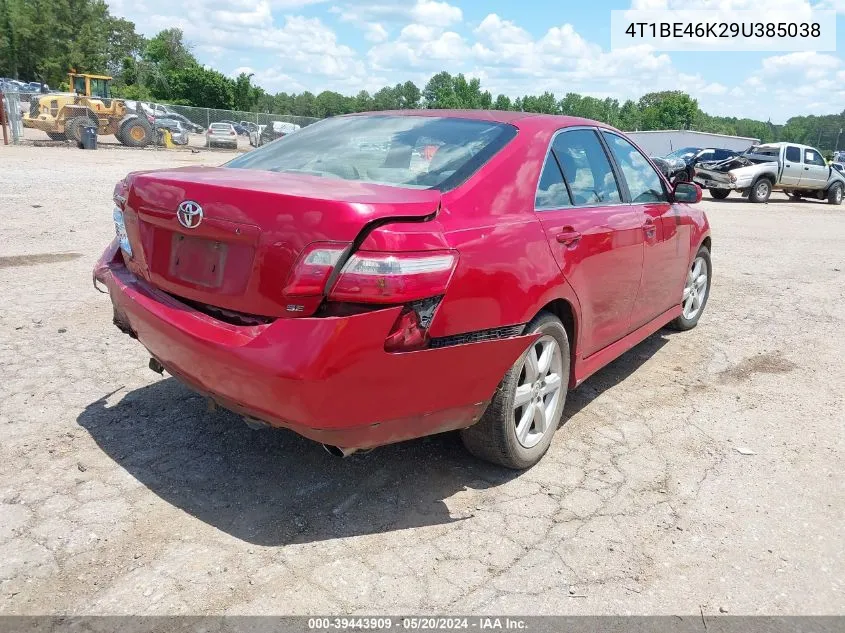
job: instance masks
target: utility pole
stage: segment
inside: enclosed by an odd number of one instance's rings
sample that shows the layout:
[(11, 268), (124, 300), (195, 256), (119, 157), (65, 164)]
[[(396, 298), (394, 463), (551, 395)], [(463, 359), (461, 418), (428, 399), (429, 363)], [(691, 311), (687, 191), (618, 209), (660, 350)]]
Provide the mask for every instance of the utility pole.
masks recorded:
[(835, 153), (838, 149), (838, 145), (840, 137), (843, 131), (843, 128), (840, 128), (839, 130), (833, 150)]

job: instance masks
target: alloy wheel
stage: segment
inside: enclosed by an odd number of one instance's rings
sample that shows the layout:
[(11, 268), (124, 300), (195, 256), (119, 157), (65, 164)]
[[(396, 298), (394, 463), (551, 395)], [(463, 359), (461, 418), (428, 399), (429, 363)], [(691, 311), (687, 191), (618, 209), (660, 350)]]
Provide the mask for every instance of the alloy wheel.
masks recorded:
[(683, 317), (688, 320), (694, 319), (704, 304), (708, 290), (708, 265), (704, 258), (699, 256), (693, 261), (687, 276), (683, 293), (682, 306)]
[(547, 432), (557, 425), (556, 412), (557, 412), (562, 390), (563, 362), (560, 346), (554, 336), (544, 335), (533, 344), (524, 357), (513, 403), (513, 423), (515, 427), (517, 440), (524, 448), (531, 448), (539, 443)]

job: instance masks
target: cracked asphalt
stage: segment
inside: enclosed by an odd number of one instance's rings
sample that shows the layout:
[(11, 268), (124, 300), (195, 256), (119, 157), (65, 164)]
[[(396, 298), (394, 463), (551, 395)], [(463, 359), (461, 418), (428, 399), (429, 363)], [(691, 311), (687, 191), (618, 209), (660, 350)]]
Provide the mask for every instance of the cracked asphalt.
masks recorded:
[(91, 286), (91, 267), (113, 234), (110, 198), (113, 184), (129, 170), (221, 161), (221, 154), (0, 146), (0, 586), (0, 614), (472, 614), (711, 614), (842, 614), (845, 610), (845, 341), (845, 208), (814, 202), (793, 203), (777, 192), (768, 205), (704, 199), (713, 229), (715, 279), (700, 327), (688, 333), (659, 332), (570, 393), (563, 424), (543, 462), (526, 473), (506, 472), (471, 458), (453, 434), (413, 441), (340, 460), (287, 431), (252, 431), (227, 411), (208, 411), (205, 402), (171, 378), (150, 372), (143, 348), (111, 325), (110, 303)]

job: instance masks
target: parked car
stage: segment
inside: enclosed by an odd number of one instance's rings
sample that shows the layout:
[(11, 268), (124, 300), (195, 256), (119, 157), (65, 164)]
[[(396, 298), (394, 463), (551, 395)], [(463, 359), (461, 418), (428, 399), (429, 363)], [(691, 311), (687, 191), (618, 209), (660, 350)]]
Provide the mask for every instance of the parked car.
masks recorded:
[(697, 167), (695, 171), (695, 182), (708, 189), (715, 199), (724, 199), (733, 191), (738, 191), (753, 202), (767, 202), (773, 190), (781, 190), (797, 200), (804, 196), (826, 199), (832, 204), (841, 205), (845, 191), (845, 176), (826, 163), (823, 155), (816, 149), (808, 146), (785, 142), (754, 146), (738, 157)]
[(238, 135), (248, 136), (249, 132), (248, 129), (241, 124), (237, 122), (229, 120), (222, 120), (221, 123), (230, 124), (235, 130)]
[(38, 93), (42, 94), (50, 92), (50, 88), (48, 84), (39, 82), (29, 82), (27, 85), (27, 90), (32, 93)]
[(177, 145), (187, 145), (189, 141), (189, 135), (180, 121), (172, 118), (156, 118), (154, 122), (154, 126), (157, 132), (157, 139), (159, 139), (159, 143), (163, 143), (160, 132), (166, 129), (170, 132), (173, 143)]
[(237, 134), (234, 127), (229, 123), (218, 122), (211, 124), (206, 132), (206, 146), (210, 148), (221, 146), (233, 148), (237, 148), (238, 145)]
[[(696, 326), (706, 305), (711, 281), (709, 224), (703, 212), (686, 204), (700, 201), (701, 190), (691, 182), (670, 186), (641, 151), (620, 132), (601, 123), (566, 117), (508, 112), (422, 111), (335, 116), (217, 167), (193, 167), (131, 173), (114, 188), (116, 237), (94, 268), (95, 283), (107, 286), (114, 308), (114, 323), (149, 349), (152, 369), (167, 371), (201, 393), (255, 423), (289, 428), (342, 454), (457, 428), (470, 452), (514, 469), (530, 468), (545, 453), (559, 424), (568, 390), (666, 324), (684, 331)], [(356, 140), (364, 134), (383, 138), (391, 160), (359, 150)], [(438, 146), (422, 170), (410, 170), (413, 149), (419, 146)]]
[(725, 149), (688, 147), (679, 149), (663, 157), (652, 157), (652, 159), (665, 176), (673, 183), (678, 182), (688, 182), (693, 180), (695, 167), (700, 164), (728, 159), (737, 156), (740, 152)]
[(250, 132), (250, 145), (257, 147), (264, 145), (294, 132), (300, 129), (300, 125), (287, 122), (273, 121), (270, 125), (264, 126), (260, 126), (254, 131)]
[(204, 127), (192, 121), (183, 115), (175, 112), (171, 112), (166, 117), (173, 120), (179, 121), (187, 131), (195, 133), (202, 133), (206, 130)]

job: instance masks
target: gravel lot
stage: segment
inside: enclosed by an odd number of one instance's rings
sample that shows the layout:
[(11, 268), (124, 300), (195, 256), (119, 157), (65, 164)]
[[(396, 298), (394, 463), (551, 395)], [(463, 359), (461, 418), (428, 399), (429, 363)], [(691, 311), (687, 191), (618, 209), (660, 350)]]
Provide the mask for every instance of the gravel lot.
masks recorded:
[(587, 381), (568, 400), (565, 422), (542, 464), (523, 474), (504, 472), (468, 457), (452, 434), (410, 442), (339, 460), (287, 431), (251, 431), (229, 412), (207, 412), (204, 401), (170, 378), (151, 373), (143, 348), (111, 325), (110, 302), (91, 287), (91, 266), (113, 234), (110, 198), (113, 184), (129, 170), (222, 161), (221, 154), (0, 146), (0, 288), (0, 553), (0, 613), (195, 614), (485, 613), (510, 614), (663, 613), (836, 614), (845, 613), (845, 428), (842, 408), (845, 391), (845, 208), (815, 202), (791, 203), (779, 192), (767, 206), (736, 200), (703, 202), (713, 226), (715, 278), (707, 311), (698, 329), (688, 333), (660, 332)]

